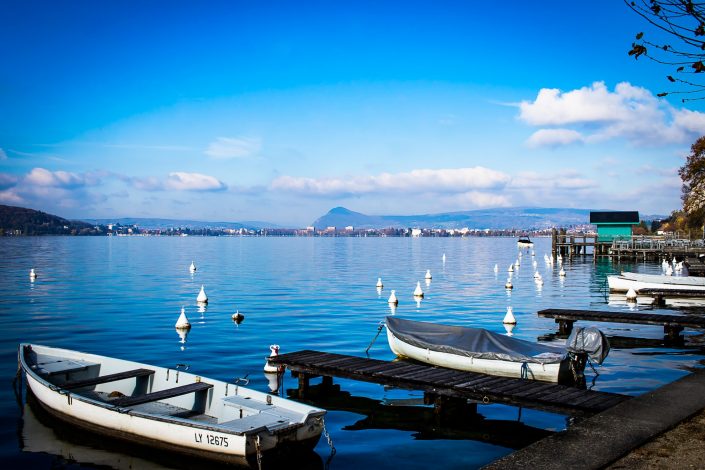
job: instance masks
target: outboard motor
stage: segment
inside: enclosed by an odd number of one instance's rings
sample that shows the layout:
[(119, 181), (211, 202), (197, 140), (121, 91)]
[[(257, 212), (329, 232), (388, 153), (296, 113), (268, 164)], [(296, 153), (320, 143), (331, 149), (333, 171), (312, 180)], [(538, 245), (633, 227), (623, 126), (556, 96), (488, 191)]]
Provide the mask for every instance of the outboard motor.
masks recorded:
[(570, 359), (570, 367), (576, 384), (581, 385), (585, 383), (584, 370), (588, 357), (592, 363), (602, 364), (609, 353), (610, 347), (609, 342), (606, 337), (599, 329), (592, 327), (575, 327), (566, 341), (566, 346)]

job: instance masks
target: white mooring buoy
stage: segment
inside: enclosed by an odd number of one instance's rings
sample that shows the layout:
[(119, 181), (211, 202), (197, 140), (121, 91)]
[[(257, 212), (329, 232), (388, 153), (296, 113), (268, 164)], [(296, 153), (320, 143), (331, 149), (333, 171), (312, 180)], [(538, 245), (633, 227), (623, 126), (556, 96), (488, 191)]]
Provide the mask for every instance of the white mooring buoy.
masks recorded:
[(376, 282), (376, 287), (379, 289), (383, 288), (383, 283), (381, 277), (379, 277), (377, 283)]
[(503, 320), (504, 325), (505, 324), (517, 324), (516, 319), (513, 314), (513, 311), (511, 306), (507, 306), (507, 311)]
[(238, 311), (240, 310), (236, 310), (236, 313), (233, 314), (232, 317), (231, 317), (234, 322), (238, 325), (244, 321), (245, 316)]
[(566, 273), (564, 269), (562, 267), (561, 270), (559, 272), (559, 276), (564, 277), (566, 276)]
[(626, 294), (626, 300), (630, 302), (636, 302), (637, 298), (637, 294), (635, 290), (633, 288), (629, 288), (629, 289)]
[(203, 284), (199, 293), (196, 300), (198, 304), (204, 304), (208, 303), (208, 298), (205, 292)]
[(514, 265), (512, 264), (510, 264), (508, 270), (506, 271), (511, 272), (515, 271), (514, 270)]
[(31, 281), (35, 280), (37, 277), (37, 276), (34, 268), (31, 268), (29, 275)]
[(420, 281), (417, 281), (417, 285), (413, 293), (413, 296), (419, 298), (423, 298), (424, 296), (424, 294), (422, 290), (420, 285)]
[(513, 289), (513, 284), (512, 286), (511, 278), (508, 278), (505, 284), (505, 289)]
[(498, 266), (499, 265), (495, 264), (494, 269), (494, 273), (497, 274), (498, 272)]
[(398, 304), (398, 300), (395, 294), (395, 290), (392, 290), (390, 295), (388, 299), (388, 303), (392, 305), (396, 305)]
[(195, 272), (197, 269), (193, 260), (189, 268), (189, 270), (191, 273)]
[(185, 309), (186, 308), (182, 307), (180, 315), (175, 325), (176, 330), (181, 330), (190, 329), (191, 325), (188, 320), (185, 313)]
[(442, 258), (442, 262), (445, 263), (446, 261), (446, 255), (447, 254), (443, 253)]
[(425, 279), (429, 280), (432, 279), (432, 276), (430, 272), (430, 268), (429, 271), (428, 269), (425, 275)]

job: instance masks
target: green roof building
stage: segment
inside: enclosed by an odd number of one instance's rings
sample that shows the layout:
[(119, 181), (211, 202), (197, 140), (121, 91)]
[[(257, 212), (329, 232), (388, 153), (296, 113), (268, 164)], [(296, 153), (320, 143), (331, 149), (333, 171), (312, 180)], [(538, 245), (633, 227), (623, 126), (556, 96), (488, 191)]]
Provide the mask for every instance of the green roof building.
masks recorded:
[(639, 216), (638, 211), (606, 211), (602, 212), (590, 212), (590, 223), (597, 226), (598, 242), (611, 242), (616, 239), (622, 238), (627, 239), (632, 238), (632, 227), (639, 224)]

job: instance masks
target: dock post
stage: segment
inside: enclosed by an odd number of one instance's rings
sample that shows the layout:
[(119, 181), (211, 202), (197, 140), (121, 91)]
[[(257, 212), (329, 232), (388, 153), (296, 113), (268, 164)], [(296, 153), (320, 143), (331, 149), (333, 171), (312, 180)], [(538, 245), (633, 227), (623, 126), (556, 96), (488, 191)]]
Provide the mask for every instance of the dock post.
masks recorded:
[(310, 382), (310, 375), (303, 372), (298, 372), (298, 398), (303, 399), (307, 393), (309, 388)]
[(557, 231), (554, 227), (552, 230), (552, 244), (551, 246), (552, 254), (555, 258), (556, 254), (557, 248)]
[(574, 320), (558, 319), (554, 321), (559, 324), (559, 329), (558, 334), (561, 335), (570, 335), (571, 332), (573, 327)]
[(424, 404), (434, 404), (434, 413), (438, 420), (439, 424), (458, 422), (466, 422), (468, 418), (477, 417), (477, 402), (471, 402), (464, 398), (444, 396), (428, 392), (424, 392)]
[(673, 343), (677, 342), (681, 339), (680, 332), (682, 332), (684, 328), (682, 326), (669, 324), (664, 324), (664, 332), (665, 336), (664, 338), (667, 343)]

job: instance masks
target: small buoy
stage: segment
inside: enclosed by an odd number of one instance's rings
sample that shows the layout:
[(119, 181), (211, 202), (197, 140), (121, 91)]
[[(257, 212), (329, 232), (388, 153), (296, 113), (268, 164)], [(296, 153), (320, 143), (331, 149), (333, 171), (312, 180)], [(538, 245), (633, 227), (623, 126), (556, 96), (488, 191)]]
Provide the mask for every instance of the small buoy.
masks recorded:
[(495, 274), (498, 273), (498, 266), (496, 263), (494, 267), (494, 272)]
[(274, 357), (278, 356), (279, 350), (280, 349), (279, 345), (274, 344), (269, 346), (271, 351), (270, 355), (266, 360), (264, 368), (264, 373), (277, 373), (283, 371), (283, 366), (278, 366), (270, 363), (270, 359)]
[(427, 270), (426, 274), (425, 275), (425, 279), (429, 279), (428, 280), (432, 279), (432, 274), (431, 276), (430, 270)]
[(514, 270), (514, 265), (512, 264), (510, 264), (508, 270), (508, 272), (513, 272)]
[(189, 270), (191, 273), (195, 272), (197, 269), (193, 260), (189, 268)]
[(392, 290), (390, 295), (388, 299), (388, 303), (393, 305), (397, 305), (398, 304), (398, 300), (395, 294), (395, 290)]
[(531, 256), (534, 257), (535, 257), (535, 252), (533, 249), (531, 252)]
[(201, 289), (196, 299), (197, 303), (204, 304), (208, 303), (208, 298), (204, 290), (204, 286), (202, 285)]
[(379, 277), (377, 283), (376, 282), (376, 287), (379, 289), (383, 288), (383, 285), (381, 277)]
[(507, 311), (503, 320), (504, 325), (505, 324), (513, 324), (515, 325), (517, 323), (515, 318), (513, 314), (512, 307), (508, 305), (507, 310)]
[(561, 267), (561, 270), (559, 272), (559, 276), (563, 277), (567, 275), (566, 274), (565, 270)]
[(513, 336), (513, 334), (512, 332), (516, 325), (514, 324), (506, 324), (505, 322), (504, 326), (506, 333), (507, 336)]
[(514, 264), (515, 264), (516, 267), (519, 267), (520, 265), (520, 261), (521, 260), (517, 259)]
[(505, 288), (508, 289), (513, 289), (513, 284), (512, 286), (511, 278), (508, 278), (505, 284)]
[(447, 262), (446, 261), (446, 255), (447, 254), (443, 253), (442, 260), (443, 263)]
[(672, 276), (673, 272), (673, 270), (670, 265), (669, 265), (665, 273), (666, 276)]
[(635, 290), (632, 288), (631, 288), (627, 291), (626, 296), (626, 300), (632, 302), (636, 302), (637, 298), (637, 294)]
[(234, 322), (238, 325), (244, 320), (244, 315), (239, 312), (239, 310), (237, 310), (231, 317)]
[(535, 271), (534, 275), (534, 279), (540, 279), (541, 277), (540, 273), (537, 271)]
[(182, 307), (180, 315), (174, 327), (178, 330), (186, 330), (191, 328), (191, 325), (188, 320), (186, 316), (184, 307)]
[(37, 276), (35, 272), (34, 268), (31, 268), (29, 275), (30, 279), (31, 280), (35, 280)]
[(420, 280), (419, 282), (418, 280), (417, 285), (413, 293), (414, 297), (421, 298), (425, 297), (424, 296), (424, 294), (422, 290), (420, 284)]

